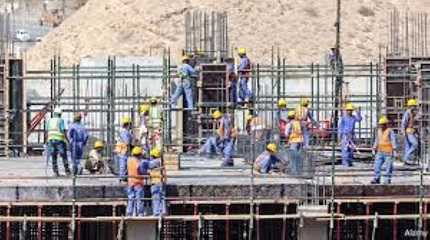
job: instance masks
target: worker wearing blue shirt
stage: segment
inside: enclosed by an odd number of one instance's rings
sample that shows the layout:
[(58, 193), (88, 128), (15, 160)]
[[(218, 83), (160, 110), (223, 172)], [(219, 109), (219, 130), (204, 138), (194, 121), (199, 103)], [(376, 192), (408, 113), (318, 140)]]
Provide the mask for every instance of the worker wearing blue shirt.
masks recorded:
[(238, 67), (239, 83), (239, 100), (242, 102), (248, 102), (250, 101), (252, 97), (252, 92), (250, 88), (249, 90), (248, 83), (249, 77), (251, 69), (251, 64), (249, 59), (246, 55), (246, 49), (244, 48), (239, 48), (238, 53), (238, 54), (240, 58), (240, 62)]
[(73, 168), (73, 174), (76, 175), (81, 173), (82, 169), (80, 165), (80, 162), (83, 157), (83, 152), (86, 145), (89, 137), (88, 132), (85, 127), (81, 122), (82, 117), (80, 113), (79, 113), (74, 117), (74, 121), (68, 130), (68, 136), (70, 144), (71, 150), (71, 157)]
[(193, 103), (192, 82), (192, 78), (197, 77), (197, 71), (188, 63), (190, 63), (190, 59), (189, 57), (185, 55), (182, 59), (182, 63), (183, 63), (180, 67), (178, 71), (180, 82), (176, 85), (176, 89), (173, 95), (172, 94), (171, 102), (175, 107), (180, 96), (184, 94), (185, 100), (186, 98), (187, 108), (189, 109), (193, 109)]
[(418, 139), (416, 129), (414, 128), (415, 120), (417, 112), (416, 108), (418, 104), (416, 100), (414, 99), (409, 99), (407, 103), (408, 108), (405, 112), (402, 119), (401, 128), (402, 126), (402, 131), (405, 137), (405, 139), (404, 146), (405, 144), (404, 155), (403, 160), (405, 164), (413, 164), (412, 159), (413, 154), (417, 151), (418, 147)]
[(353, 154), (355, 147), (355, 142), (354, 144), (355, 136), (355, 124), (361, 121), (362, 119), (361, 115), (360, 110), (356, 111), (356, 115), (353, 115), (354, 107), (351, 103), (347, 103), (345, 108), (346, 112), (340, 120), (338, 130), (338, 138), (341, 142), (342, 154), (342, 164), (345, 166), (352, 166)]

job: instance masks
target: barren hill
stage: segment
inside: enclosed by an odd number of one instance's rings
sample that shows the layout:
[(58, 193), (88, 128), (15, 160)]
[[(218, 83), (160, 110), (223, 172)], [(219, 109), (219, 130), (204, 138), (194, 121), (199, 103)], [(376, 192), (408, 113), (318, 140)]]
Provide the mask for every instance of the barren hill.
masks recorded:
[[(229, 18), (230, 41), (233, 46), (247, 48), (252, 58), (256, 59), (260, 62), (269, 59), (272, 46), (279, 47), (289, 63), (308, 63), (321, 60), (323, 54), (335, 41), (335, 24), (336, 0), (174, 0), (90, 0), (87, 4), (45, 37), (42, 42), (28, 52), (29, 68), (46, 67), (52, 54), (61, 54), (65, 63), (78, 62), (81, 57), (101, 55), (149, 55), (149, 49), (168, 47), (177, 55), (184, 46), (184, 12), (198, 8), (219, 11), (227, 11)], [(366, 61), (378, 55), (379, 46), (386, 43), (389, 12), (396, 6), (399, 10), (422, 11), (430, 12), (430, 0), (342, 0), (342, 51), (346, 62), (354, 63)]]

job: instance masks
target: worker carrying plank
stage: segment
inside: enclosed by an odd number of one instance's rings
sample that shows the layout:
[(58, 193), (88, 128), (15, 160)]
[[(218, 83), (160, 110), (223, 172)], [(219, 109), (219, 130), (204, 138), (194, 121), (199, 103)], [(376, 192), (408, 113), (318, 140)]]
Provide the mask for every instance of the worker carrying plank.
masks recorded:
[(355, 109), (352, 103), (347, 103), (344, 108), (345, 112), (339, 122), (338, 131), (338, 138), (341, 142), (342, 158), (342, 164), (345, 166), (350, 167), (354, 164), (352, 163), (353, 157), (353, 152), (355, 149), (355, 125), (362, 120), (360, 108), (357, 110), (355, 116), (353, 113)]
[(401, 124), (402, 132), (404, 135), (404, 147), (405, 145), (403, 161), (407, 165), (414, 164), (413, 159), (413, 155), (417, 153), (418, 147), (418, 133), (414, 127), (417, 115), (417, 108), (418, 104), (416, 99), (409, 99), (407, 102), (407, 109), (403, 115)]
[(370, 182), (373, 184), (379, 184), (381, 177), (381, 170), (385, 162), (385, 169), (384, 184), (390, 184), (393, 170), (393, 162), (397, 156), (397, 149), (395, 133), (392, 129), (387, 126), (389, 122), (386, 116), (382, 116), (378, 122), (379, 127), (374, 143), (373, 148), (373, 152), (376, 152), (374, 171), (375, 175), (373, 180)]

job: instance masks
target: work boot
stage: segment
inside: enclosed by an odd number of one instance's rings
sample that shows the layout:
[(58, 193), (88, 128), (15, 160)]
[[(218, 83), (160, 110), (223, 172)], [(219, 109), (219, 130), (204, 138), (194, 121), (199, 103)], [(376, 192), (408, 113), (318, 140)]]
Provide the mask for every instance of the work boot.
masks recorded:
[(373, 179), (371, 182), (371, 184), (380, 184), (380, 179)]
[(384, 180), (384, 184), (388, 184), (387, 185), (391, 184), (391, 179), (387, 179), (385, 182)]
[(66, 168), (65, 170), (66, 176), (70, 176), (71, 174), (71, 172), (69, 168)]
[(55, 177), (60, 177), (60, 175), (58, 171), (59, 170), (54, 170), (53, 172)]
[(223, 164), (222, 162), (221, 167), (233, 167), (234, 165), (234, 164), (233, 160), (229, 160), (227, 161), (223, 161)]

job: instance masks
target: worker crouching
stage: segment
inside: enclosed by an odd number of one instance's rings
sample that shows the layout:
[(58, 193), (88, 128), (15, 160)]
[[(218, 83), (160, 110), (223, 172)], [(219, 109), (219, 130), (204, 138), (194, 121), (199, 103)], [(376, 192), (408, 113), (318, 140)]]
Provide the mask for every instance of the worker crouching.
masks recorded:
[(107, 168), (105, 159), (103, 156), (103, 151), (104, 145), (102, 141), (98, 140), (94, 143), (94, 147), (89, 153), (89, 155), (85, 163), (85, 169), (92, 174), (103, 174), (107, 173)]
[(142, 159), (143, 151), (141, 147), (134, 147), (131, 152), (131, 156), (128, 160), (127, 168), (128, 170), (128, 186), (127, 190), (128, 198), (127, 212), (127, 216), (144, 216), (144, 206), (142, 198), (144, 197), (144, 181), (143, 177), (144, 173), (141, 170), (141, 163)]
[(392, 129), (388, 127), (388, 119), (384, 116), (379, 119), (379, 128), (374, 143), (373, 150), (376, 154), (374, 170), (375, 176), (371, 183), (374, 184), (380, 184), (381, 174), (382, 168), (385, 162), (385, 169), (384, 184), (390, 184), (393, 170), (393, 160), (397, 157), (396, 144), (396, 140), (395, 135)]
[(233, 158), (234, 142), (234, 137), (235, 131), (232, 127), (232, 123), (229, 116), (227, 114), (223, 114), (217, 110), (212, 115), (214, 122), (216, 130), (216, 134), (213, 136), (208, 138), (206, 142), (199, 151), (200, 153), (213, 154), (223, 153), (223, 162), (221, 166), (234, 166)]
[(272, 143), (271, 143), (266, 146), (266, 150), (257, 157), (254, 163), (254, 168), (257, 172), (262, 173), (268, 173), (272, 170), (276, 168), (276, 164), (280, 161), (278, 157), (276, 156), (277, 152), (277, 148), (276, 144)]

